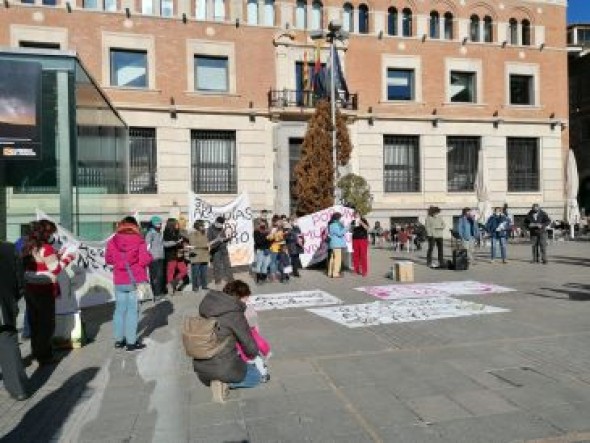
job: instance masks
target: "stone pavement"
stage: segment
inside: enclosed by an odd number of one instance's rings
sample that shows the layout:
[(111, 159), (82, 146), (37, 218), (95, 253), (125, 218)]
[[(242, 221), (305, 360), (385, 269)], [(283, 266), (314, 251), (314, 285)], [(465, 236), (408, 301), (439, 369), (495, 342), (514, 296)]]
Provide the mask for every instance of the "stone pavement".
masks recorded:
[[(34, 362), (28, 369), (38, 390), (27, 402), (14, 402), (0, 389), (0, 441), (5, 442), (281, 442), (466, 442), (589, 442), (590, 434), (590, 301), (582, 301), (590, 295), (588, 242), (558, 243), (550, 246), (551, 263), (546, 266), (529, 264), (528, 245), (511, 245), (509, 265), (481, 263), (466, 272), (426, 269), (423, 253), (397, 254), (384, 250), (371, 251), (371, 276), (366, 279), (350, 275), (338, 280), (327, 279), (320, 271), (304, 271), (304, 277), (287, 285), (269, 284), (255, 289), (261, 294), (319, 288), (351, 303), (371, 302), (375, 299), (352, 288), (362, 285), (392, 283), (384, 277), (395, 255), (416, 259), (416, 282), (476, 280), (513, 287), (519, 292), (463, 298), (510, 309), (507, 313), (350, 329), (300, 309), (260, 312), (261, 329), (273, 345), (270, 382), (258, 388), (233, 392), (227, 405), (212, 404), (210, 391), (199, 383), (180, 344), (179, 324), (184, 313), (196, 307), (201, 295), (190, 293), (144, 306), (141, 327), (147, 348), (135, 354), (113, 349), (111, 335), (111, 307), (105, 306), (83, 313), (94, 341), (82, 349), (70, 352), (56, 368), (38, 369)], [(23, 355), (28, 355), (28, 343), (23, 343)]]

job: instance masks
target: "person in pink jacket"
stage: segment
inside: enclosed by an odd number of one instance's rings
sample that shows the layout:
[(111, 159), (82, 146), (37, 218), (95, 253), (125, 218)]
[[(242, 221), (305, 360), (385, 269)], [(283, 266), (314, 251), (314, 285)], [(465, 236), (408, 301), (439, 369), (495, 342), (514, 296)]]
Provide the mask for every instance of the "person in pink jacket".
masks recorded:
[(113, 316), (115, 348), (122, 348), (126, 346), (127, 351), (132, 351), (146, 347), (137, 340), (138, 310), (138, 300), (136, 288), (136, 284), (149, 281), (147, 269), (152, 261), (152, 257), (141, 234), (137, 221), (132, 217), (125, 217), (118, 225), (116, 234), (108, 241), (106, 249), (106, 263), (113, 266), (113, 276), (115, 288), (115, 311)]

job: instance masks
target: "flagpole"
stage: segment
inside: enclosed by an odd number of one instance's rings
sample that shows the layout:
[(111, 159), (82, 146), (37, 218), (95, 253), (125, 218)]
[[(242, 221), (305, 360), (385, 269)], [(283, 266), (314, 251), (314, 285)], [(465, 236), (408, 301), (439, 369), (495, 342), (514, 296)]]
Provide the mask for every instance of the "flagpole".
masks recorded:
[(334, 204), (339, 204), (338, 200), (339, 194), (337, 185), (338, 181), (337, 147), (336, 124), (336, 112), (335, 89), (335, 75), (334, 71), (335, 55), (334, 53), (335, 49), (334, 36), (331, 37), (330, 44), (331, 53), (330, 58), (330, 86), (331, 108), (332, 136), (332, 148), (334, 172)]

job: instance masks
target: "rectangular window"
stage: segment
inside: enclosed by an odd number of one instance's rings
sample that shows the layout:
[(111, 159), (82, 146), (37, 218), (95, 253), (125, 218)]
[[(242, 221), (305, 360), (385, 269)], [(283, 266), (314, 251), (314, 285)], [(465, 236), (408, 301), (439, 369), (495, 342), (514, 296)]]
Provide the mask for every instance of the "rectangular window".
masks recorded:
[(157, 181), (157, 162), (156, 131), (154, 128), (129, 128), (129, 192), (133, 194), (155, 194), (158, 192)]
[(534, 138), (507, 138), (507, 152), (508, 192), (539, 192), (539, 146), (538, 139)]
[(387, 99), (391, 101), (399, 100), (408, 101), (414, 100), (414, 70), (387, 68)]
[(224, 92), (228, 92), (228, 57), (209, 56), (201, 55), (195, 55), (194, 62), (195, 82), (194, 87), (196, 91)]
[(83, 0), (83, 8), (88, 9), (98, 9), (98, 0)]
[(42, 5), (47, 6), (56, 6), (57, 4), (57, 0), (42, 0)]
[(147, 15), (153, 15), (154, 13), (154, 0), (142, 0), (141, 5), (142, 10), (142, 14)]
[(104, 0), (104, 10), (107, 11), (111, 12), (115, 12), (118, 10), (117, 5), (117, 0)]
[(420, 160), (419, 137), (415, 136), (402, 136), (384, 135), (384, 188), (385, 192), (420, 192)]
[(171, 0), (161, 0), (161, 16), (164, 17), (172, 17), (174, 14), (174, 8), (173, 1)]
[(193, 130), (191, 134), (192, 153), (191, 158), (192, 181), (193, 191), (197, 193), (208, 194), (235, 194), (237, 190), (237, 168), (236, 145), (236, 133), (232, 131), (213, 131)]
[(474, 72), (451, 71), (450, 76), (450, 101), (454, 103), (477, 103), (476, 84), (476, 73)]
[(477, 171), (478, 155), (480, 147), (480, 137), (447, 137), (447, 184), (448, 192), (472, 192), (474, 189), (475, 178)]
[(110, 82), (111, 86), (148, 88), (147, 51), (138, 51), (119, 49), (110, 49)]
[(510, 105), (534, 105), (534, 77), (530, 75), (510, 75)]

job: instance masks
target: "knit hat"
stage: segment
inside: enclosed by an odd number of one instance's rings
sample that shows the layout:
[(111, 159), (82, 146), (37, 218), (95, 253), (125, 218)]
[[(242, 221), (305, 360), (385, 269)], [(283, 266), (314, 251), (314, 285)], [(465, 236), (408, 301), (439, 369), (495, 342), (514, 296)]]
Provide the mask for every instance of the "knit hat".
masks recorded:
[(155, 226), (160, 225), (162, 225), (162, 218), (158, 216), (152, 216), (150, 220), (151, 225)]

